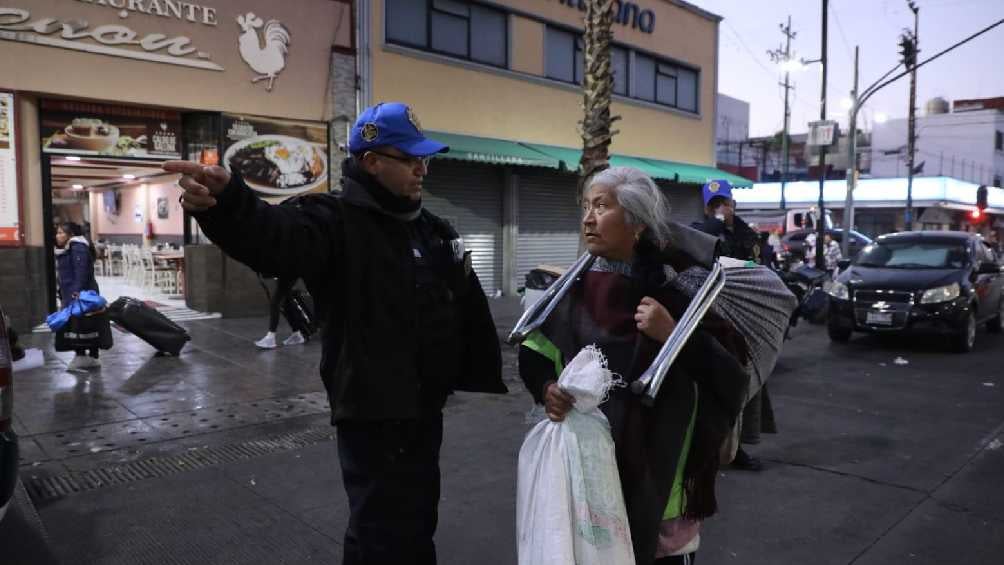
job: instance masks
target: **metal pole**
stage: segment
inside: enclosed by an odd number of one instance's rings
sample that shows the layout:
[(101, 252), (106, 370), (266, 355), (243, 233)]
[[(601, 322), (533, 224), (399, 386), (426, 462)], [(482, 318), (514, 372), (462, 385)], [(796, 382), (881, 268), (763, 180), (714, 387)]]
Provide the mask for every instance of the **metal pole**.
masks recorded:
[[(785, 94), (784, 103), (784, 124), (782, 142), (782, 157), (783, 161), (782, 166), (781, 189), (780, 207), (783, 212), (786, 208), (786, 203), (785, 194), (789, 171), (789, 148), (790, 112), (789, 100), (790, 82), (790, 71), (786, 70), (785, 75), (784, 90)], [(786, 61), (790, 61), (791, 51), (791, 41), (792, 37), (791, 28), (791, 18), (789, 14), (788, 19), (787, 26), (784, 30), (786, 37), (786, 44), (785, 57)]]
[(855, 46), (855, 51), (853, 88), (851, 92), (852, 106), (849, 119), (849, 161), (847, 179), (847, 189), (845, 198), (844, 221), (844, 232), (842, 240), (842, 254), (843, 258), (849, 258), (849, 251), (850, 233), (854, 225), (854, 191), (858, 174), (857, 153), (857, 141), (856, 122), (859, 109), (858, 102), (858, 96), (859, 46)]
[[(825, 269), (824, 255), (825, 239), (825, 216), (824, 187), (826, 176), (826, 158), (827, 148), (823, 145), (820, 149), (819, 168), (819, 185), (817, 231), (816, 256), (816, 269)], [(828, 69), (827, 54), (828, 24), (828, 0), (822, 0), (822, 53), (821, 57), (822, 73), (820, 120), (826, 121), (827, 82), (827, 73)]]
[(919, 44), (918, 39), (919, 8), (911, 3), (910, 5), (915, 17), (915, 25), (913, 37), (913, 56), (911, 74), (908, 127), (908, 172), (907, 199), (905, 223), (906, 231), (913, 231), (913, 209), (912, 188), (914, 173), (916, 145), (916, 107), (917, 57)]

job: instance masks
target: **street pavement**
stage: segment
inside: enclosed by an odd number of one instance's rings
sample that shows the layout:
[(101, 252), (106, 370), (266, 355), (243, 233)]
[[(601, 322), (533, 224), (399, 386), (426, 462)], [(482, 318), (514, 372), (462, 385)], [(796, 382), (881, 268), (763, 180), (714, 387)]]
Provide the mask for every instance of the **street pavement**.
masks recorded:
[[(133, 336), (115, 331), (116, 347), (103, 356), (103, 369), (88, 376), (66, 372), (69, 355), (52, 351), (50, 335), (27, 336), (28, 344), (46, 349), (46, 366), (16, 375), (15, 426), (22, 439), (21, 475), (34, 504), (22, 499), (0, 527), (0, 564), (47, 564), (47, 550), (68, 564), (338, 563), (348, 514), (326, 402), (316, 368), (321, 353), (318, 342), (260, 352), (251, 343), (265, 332), (265, 319), (227, 319), (186, 322), (193, 339), (179, 358), (155, 357), (152, 349)], [(747, 450), (766, 461), (761, 474), (723, 468), (719, 484), (720, 513), (704, 524), (699, 560), (701, 564), (1004, 564), (1004, 369), (1004, 338), (980, 332), (973, 354), (949, 354), (940, 339), (857, 337), (847, 345), (830, 344), (822, 327), (803, 325), (794, 331), (769, 384), (780, 431)], [(458, 394), (448, 402), (442, 464), (443, 488), (437, 543), (442, 564), (509, 565), (515, 563), (515, 467), (521, 439), (531, 425), (529, 396), (517, 381), (514, 351), (505, 348), (505, 378), (511, 394), (501, 396)], [(492, 300), (501, 336), (514, 322), (519, 306), (512, 300)]]

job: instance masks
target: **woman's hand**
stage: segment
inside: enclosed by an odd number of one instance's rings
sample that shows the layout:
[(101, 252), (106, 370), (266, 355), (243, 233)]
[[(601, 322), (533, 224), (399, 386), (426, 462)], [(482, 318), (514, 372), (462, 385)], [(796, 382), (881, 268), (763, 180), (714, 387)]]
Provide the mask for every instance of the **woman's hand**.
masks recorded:
[(676, 323), (664, 306), (653, 298), (646, 296), (641, 301), (637, 308), (635, 316), (637, 329), (650, 338), (660, 343), (664, 343), (668, 338), (675, 327)]
[(551, 421), (558, 422), (563, 421), (565, 416), (574, 406), (575, 398), (561, 390), (557, 383), (552, 381), (545, 386), (544, 404), (547, 416)]

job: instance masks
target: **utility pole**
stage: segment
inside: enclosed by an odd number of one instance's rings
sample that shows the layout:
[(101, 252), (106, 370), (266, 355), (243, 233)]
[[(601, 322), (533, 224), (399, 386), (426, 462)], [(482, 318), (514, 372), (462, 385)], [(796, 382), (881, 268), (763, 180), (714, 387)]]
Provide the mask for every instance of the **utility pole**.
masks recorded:
[(781, 31), (786, 38), (785, 49), (781, 52), (780, 47), (776, 50), (767, 52), (774, 63), (785, 62), (785, 77), (783, 85), (784, 91), (784, 124), (782, 136), (782, 167), (780, 209), (786, 210), (785, 192), (789, 169), (789, 141), (790, 117), (789, 92), (793, 88), (790, 84), (790, 63), (793, 59), (791, 51), (791, 42), (798, 33), (791, 30), (791, 18), (789, 14), (786, 24), (779, 24)]
[[(824, 251), (825, 245), (825, 216), (824, 187), (826, 176), (826, 162), (827, 146), (821, 146), (819, 161), (819, 185), (816, 252), (816, 269), (825, 269)], [(828, 23), (828, 0), (822, 0), (822, 27), (821, 53), (822, 74), (820, 120), (826, 121), (827, 81), (828, 68), (827, 55)]]
[(850, 137), (848, 147), (848, 158), (847, 189), (845, 198), (844, 219), (844, 231), (842, 239), (842, 256), (846, 258), (850, 257), (849, 251), (850, 233), (854, 226), (854, 208), (853, 201), (857, 180), (857, 139), (856, 122), (858, 111), (859, 46), (855, 46), (853, 87), (851, 93), (852, 107), (850, 113), (848, 128)]
[(913, 231), (913, 209), (912, 188), (915, 164), (916, 142), (916, 93), (917, 71), (918, 39), (919, 8), (913, 0), (907, 0), (908, 5), (913, 13), (915, 21), (914, 30), (911, 35), (909, 32), (903, 34), (904, 58), (904, 63), (911, 71), (908, 129), (908, 171), (906, 219), (906, 231)]

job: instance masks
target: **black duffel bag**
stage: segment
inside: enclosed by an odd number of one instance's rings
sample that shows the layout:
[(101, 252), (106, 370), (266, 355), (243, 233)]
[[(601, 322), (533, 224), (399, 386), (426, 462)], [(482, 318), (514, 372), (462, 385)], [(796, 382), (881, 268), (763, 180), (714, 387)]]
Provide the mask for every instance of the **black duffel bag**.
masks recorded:
[(107, 350), (112, 348), (113, 342), (109, 318), (106, 309), (94, 312), (71, 317), (68, 323), (59, 331), (55, 335), (55, 350), (60, 352), (93, 349)]

